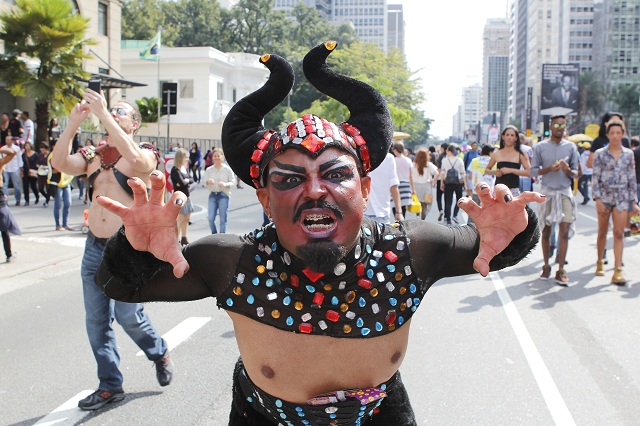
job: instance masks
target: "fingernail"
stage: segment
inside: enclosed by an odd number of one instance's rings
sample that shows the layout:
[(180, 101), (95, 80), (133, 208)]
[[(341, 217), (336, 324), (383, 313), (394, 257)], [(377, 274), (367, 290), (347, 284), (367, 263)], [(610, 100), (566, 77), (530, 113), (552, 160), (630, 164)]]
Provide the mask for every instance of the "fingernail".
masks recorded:
[(481, 184), (480, 189), (483, 190), (488, 188), (490, 187), (486, 184)]
[(464, 198), (462, 198), (456, 202), (458, 203), (456, 204), (460, 205), (460, 203), (464, 201)]
[(540, 195), (542, 198), (546, 198), (547, 196), (543, 194), (540, 194)]
[(138, 180), (137, 179), (136, 177), (130, 177), (129, 180), (134, 182)]
[(161, 175), (159, 171), (155, 170), (154, 170), (151, 174), (158, 177)]
[(176, 202), (177, 205), (181, 206), (183, 205), (183, 201), (180, 197)]
[(512, 196), (510, 194), (506, 194), (504, 197), (505, 202), (509, 202), (512, 201)]
[(96, 197), (96, 199), (102, 197), (100, 195), (96, 195), (95, 199)]

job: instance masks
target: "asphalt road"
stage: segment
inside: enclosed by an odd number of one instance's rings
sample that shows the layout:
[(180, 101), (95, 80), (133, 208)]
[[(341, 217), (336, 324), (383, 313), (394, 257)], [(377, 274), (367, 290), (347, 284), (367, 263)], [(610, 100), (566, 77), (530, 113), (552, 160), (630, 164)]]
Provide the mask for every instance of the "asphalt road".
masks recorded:
[[(401, 369), (419, 424), (452, 425), (636, 425), (640, 416), (639, 310), (638, 297), (640, 293), (639, 236), (626, 238), (625, 273), (630, 283), (623, 288), (610, 285), (611, 263), (605, 277), (595, 277), (595, 207), (588, 205), (579, 209), (576, 236), (570, 241), (567, 270), (571, 283), (567, 288), (537, 279), (542, 264), (540, 248), (518, 265), (483, 278), (478, 275), (440, 281), (431, 288), (412, 322), (409, 350)], [(0, 424), (5, 425), (112, 425), (226, 425), (230, 403), (232, 367), (238, 355), (231, 322), (223, 311), (218, 310), (213, 299), (182, 303), (152, 303), (145, 307), (155, 325), (171, 345), (177, 373), (171, 386), (162, 389), (156, 382), (154, 365), (139, 354), (136, 345), (116, 326), (127, 399), (97, 412), (85, 413), (76, 408), (77, 400), (96, 387), (95, 364), (86, 338), (79, 269), (84, 237), (81, 232), (55, 231), (51, 207), (32, 206), (11, 208), (23, 230), (23, 236), (12, 239), (19, 261), (0, 265)], [(247, 188), (233, 192), (228, 231), (241, 234), (261, 225), (262, 212), (251, 189)], [(192, 197), (199, 208), (190, 227), (190, 240), (207, 235), (206, 190), (199, 188)], [(81, 227), (83, 205), (75, 197), (70, 222), (77, 230)], [(431, 212), (427, 220), (435, 220), (436, 213)]]

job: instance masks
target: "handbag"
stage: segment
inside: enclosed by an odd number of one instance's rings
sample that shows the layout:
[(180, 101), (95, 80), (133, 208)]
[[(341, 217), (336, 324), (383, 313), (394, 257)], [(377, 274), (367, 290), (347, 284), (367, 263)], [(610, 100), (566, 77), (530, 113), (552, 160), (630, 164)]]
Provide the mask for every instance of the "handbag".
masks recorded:
[(29, 169), (28, 172), (28, 176), (31, 177), (36, 177), (38, 176), (37, 171), (36, 169)]
[(40, 165), (37, 170), (37, 172), (36, 172), (38, 176), (47, 176), (48, 174), (49, 169), (48, 166)]
[(422, 209), (421, 204), (418, 198), (414, 193), (412, 196), (412, 202), (411, 204), (407, 206), (407, 210), (411, 213), (420, 214)]
[(424, 197), (424, 203), (428, 204), (432, 204), (433, 200), (433, 195), (431, 192), (427, 192)]

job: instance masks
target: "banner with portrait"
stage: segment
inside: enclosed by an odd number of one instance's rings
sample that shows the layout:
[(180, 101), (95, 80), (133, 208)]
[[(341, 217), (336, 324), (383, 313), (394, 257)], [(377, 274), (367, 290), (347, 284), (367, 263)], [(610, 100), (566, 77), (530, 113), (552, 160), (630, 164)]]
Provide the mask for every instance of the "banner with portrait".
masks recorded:
[(547, 116), (558, 114), (575, 115), (578, 109), (579, 95), (579, 64), (542, 64), (541, 110), (541, 114)]

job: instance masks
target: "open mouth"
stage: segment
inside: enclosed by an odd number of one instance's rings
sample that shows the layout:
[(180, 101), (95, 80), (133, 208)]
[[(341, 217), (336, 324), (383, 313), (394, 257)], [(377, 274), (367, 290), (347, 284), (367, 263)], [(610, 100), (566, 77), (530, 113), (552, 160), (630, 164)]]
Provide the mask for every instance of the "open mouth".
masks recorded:
[(324, 214), (309, 214), (304, 217), (302, 223), (309, 231), (316, 232), (326, 231), (332, 228), (335, 224), (335, 220), (331, 216)]

